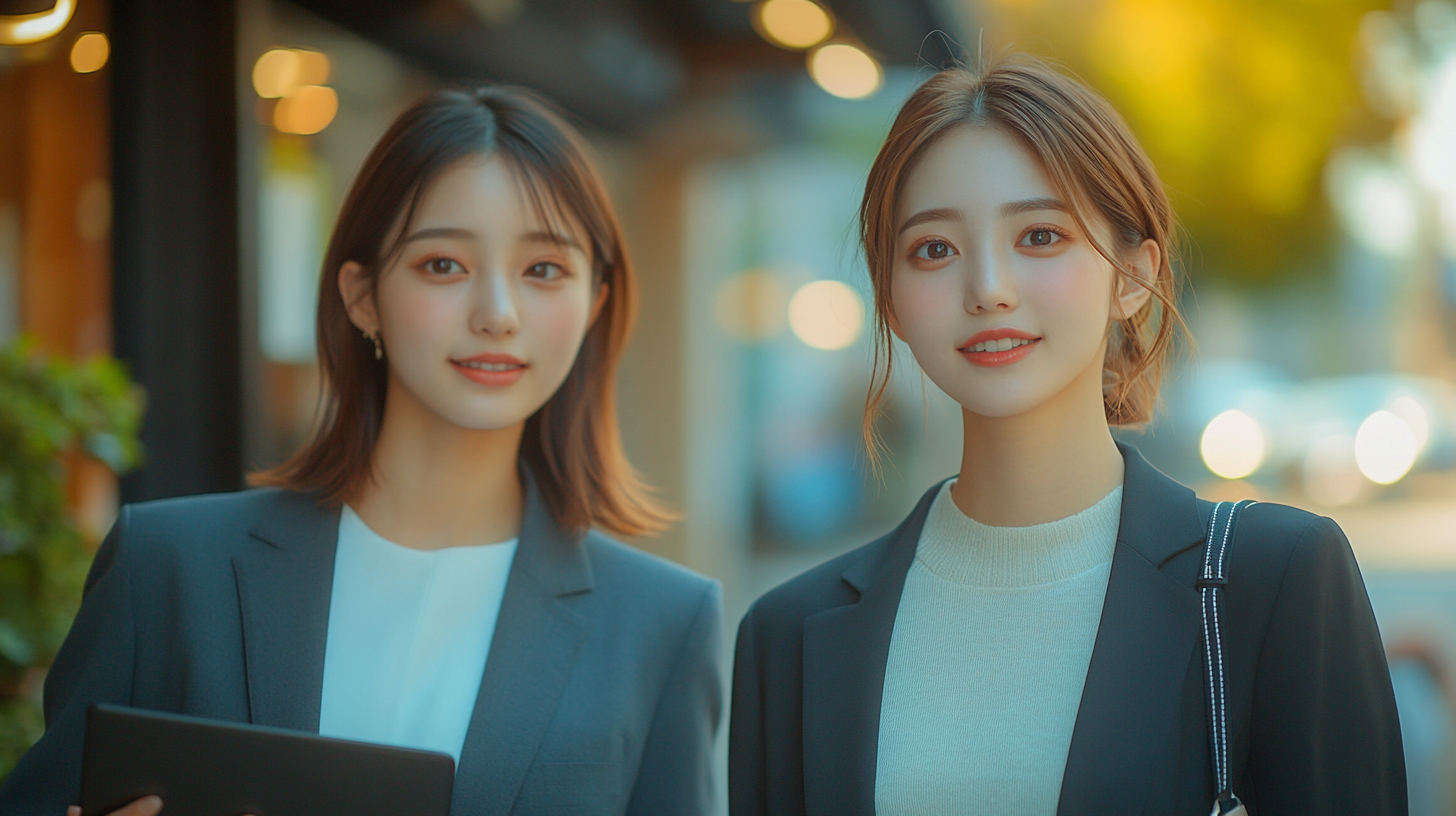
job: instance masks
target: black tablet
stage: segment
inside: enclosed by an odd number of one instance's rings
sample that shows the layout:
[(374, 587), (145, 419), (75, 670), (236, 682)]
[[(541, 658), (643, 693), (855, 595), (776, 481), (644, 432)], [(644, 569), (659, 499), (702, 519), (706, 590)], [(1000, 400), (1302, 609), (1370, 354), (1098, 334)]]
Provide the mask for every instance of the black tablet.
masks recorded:
[(302, 732), (96, 704), (88, 712), (83, 761), (81, 801), (83, 816), (104, 816), (142, 796), (154, 794), (164, 799), (163, 816), (325, 816), (332, 813), (353, 816), (449, 816), (454, 771), (453, 758), (446, 754), (322, 737)]

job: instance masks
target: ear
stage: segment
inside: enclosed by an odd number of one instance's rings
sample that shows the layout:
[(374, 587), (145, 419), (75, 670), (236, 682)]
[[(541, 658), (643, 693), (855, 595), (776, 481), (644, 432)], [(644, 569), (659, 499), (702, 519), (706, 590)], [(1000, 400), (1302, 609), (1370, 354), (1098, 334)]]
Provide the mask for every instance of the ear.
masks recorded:
[(590, 312), (588, 324), (588, 328), (593, 326), (601, 311), (605, 304), (609, 291), (609, 286), (606, 282), (602, 282), (597, 286)]
[(1155, 241), (1147, 239), (1137, 249), (1130, 260), (1126, 274), (1118, 275), (1112, 306), (1112, 319), (1117, 320), (1126, 319), (1136, 314), (1152, 296), (1151, 288), (1156, 284), (1162, 258), (1161, 249)]
[(350, 320), (360, 331), (367, 335), (376, 335), (381, 329), (372, 285), (365, 268), (356, 262), (350, 261), (343, 264), (338, 273), (338, 284), (341, 296)]

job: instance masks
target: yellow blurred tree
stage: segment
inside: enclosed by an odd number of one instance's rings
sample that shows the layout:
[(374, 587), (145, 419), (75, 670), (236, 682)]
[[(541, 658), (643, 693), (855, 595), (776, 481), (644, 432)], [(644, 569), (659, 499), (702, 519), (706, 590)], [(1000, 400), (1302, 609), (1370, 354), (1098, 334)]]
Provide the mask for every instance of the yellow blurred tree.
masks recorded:
[(1385, 5), (1369, 0), (984, 0), (973, 7), (971, 17), (985, 27), (981, 35), (987, 55), (1000, 48), (1028, 51), (1061, 63), (1106, 95), (1128, 120), (1159, 168), (1190, 240), (1184, 254), (1192, 272), (1246, 283), (1328, 271), (1338, 237), (1320, 184), (1324, 165), (1333, 147), (1352, 140), (1373, 141), (1388, 134), (1388, 127), (1368, 112), (1361, 95), (1359, 25), (1362, 15)]

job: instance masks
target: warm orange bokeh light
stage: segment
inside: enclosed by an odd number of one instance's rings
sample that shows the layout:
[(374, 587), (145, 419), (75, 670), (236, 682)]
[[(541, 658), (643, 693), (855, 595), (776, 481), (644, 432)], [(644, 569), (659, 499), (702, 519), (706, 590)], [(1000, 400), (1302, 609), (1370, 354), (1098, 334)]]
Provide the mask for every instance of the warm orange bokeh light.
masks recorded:
[(338, 99), (334, 90), (325, 86), (307, 85), (295, 89), (278, 103), (274, 111), (274, 125), (281, 132), (300, 135), (310, 135), (320, 132), (333, 120), (338, 108)]
[(90, 73), (100, 70), (108, 61), (110, 48), (108, 39), (105, 34), (98, 32), (87, 32), (79, 36), (73, 44), (70, 54), (70, 64), (77, 73)]

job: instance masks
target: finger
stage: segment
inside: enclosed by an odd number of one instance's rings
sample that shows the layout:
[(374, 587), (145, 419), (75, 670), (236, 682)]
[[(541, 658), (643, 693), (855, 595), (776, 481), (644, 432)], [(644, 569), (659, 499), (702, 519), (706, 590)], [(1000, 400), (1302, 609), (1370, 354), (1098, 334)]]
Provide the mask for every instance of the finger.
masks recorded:
[(137, 800), (127, 806), (121, 810), (116, 812), (113, 816), (155, 816), (162, 808), (162, 800), (154, 794)]
[(67, 807), (67, 816), (81, 816), (81, 807), (73, 805)]

